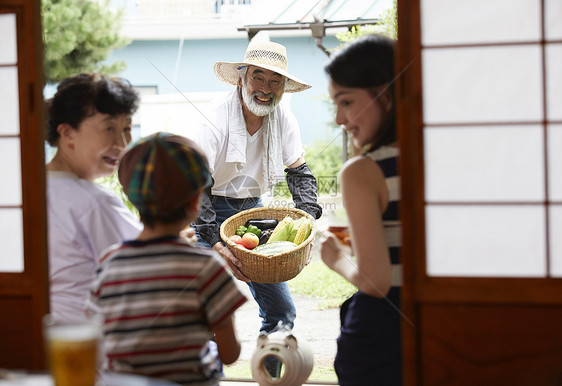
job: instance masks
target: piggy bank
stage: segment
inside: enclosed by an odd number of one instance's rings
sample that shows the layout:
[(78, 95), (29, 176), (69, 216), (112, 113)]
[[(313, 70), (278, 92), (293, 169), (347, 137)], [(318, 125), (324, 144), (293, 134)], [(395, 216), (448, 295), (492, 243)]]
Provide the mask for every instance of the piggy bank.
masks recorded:
[(311, 350), (307, 344), (302, 340), (298, 340), (289, 329), (280, 329), (270, 334), (260, 334), (257, 343), (257, 347), (253, 354), (251, 365), (253, 377), (260, 386), (296, 386), (301, 385), (308, 379), (313, 367), (313, 355)]

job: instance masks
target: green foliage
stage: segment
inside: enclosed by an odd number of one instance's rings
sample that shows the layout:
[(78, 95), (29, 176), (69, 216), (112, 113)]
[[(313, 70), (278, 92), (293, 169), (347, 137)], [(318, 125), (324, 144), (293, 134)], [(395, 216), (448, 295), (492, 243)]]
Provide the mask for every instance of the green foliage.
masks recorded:
[(329, 268), (322, 261), (312, 261), (299, 275), (287, 282), (292, 293), (300, 295), (312, 296), (319, 299), (319, 309), (337, 308), (348, 298), (357, 291), (357, 288), (351, 284), (341, 276)]
[(342, 129), (335, 129), (337, 133), (332, 136), (330, 140), (321, 140), (317, 141), (311, 146), (305, 147), (306, 155), (306, 161), (317, 180), (318, 186), (318, 195), (335, 195), (340, 193), (339, 186), (339, 172), (343, 165)]
[(344, 32), (336, 33), (336, 37), (340, 43), (340, 46), (333, 49), (335, 51), (339, 50), (342, 47), (347, 43), (351, 42), (355, 40), (360, 37), (371, 34), (376, 33), (376, 25), (358, 25), (351, 27), (350, 31)]
[[(248, 360), (238, 360), (233, 364), (224, 366), (225, 378), (231, 380), (245, 380), (252, 379), (251, 362)], [(307, 380), (310, 381), (337, 382), (337, 378), (333, 364), (324, 364), (315, 362), (311, 374)]]
[[(335, 34), (340, 44), (339, 46), (329, 50), (330, 51), (338, 51), (346, 44), (360, 37), (371, 34), (379, 34), (387, 36), (393, 39), (397, 39), (397, 1), (395, 0), (392, 7), (383, 12), (379, 17), (380, 22), (375, 25), (357, 25), (352, 27), (349, 31)], [(328, 104), (333, 117), (336, 113), (335, 107), (327, 95), (324, 99)], [(335, 128), (339, 126), (334, 121), (330, 121), (328, 125)], [(348, 148), (351, 148), (351, 144), (348, 139)]]
[(396, 40), (398, 39), (397, 11), (397, 2), (396, 0), (393, 2), (393, 6), (381, 14), (381, 22), (377, 26), (379, 29), (375, 32), (384, 35)]
[(250, 360), (242, 360), (238, 359), (235, 363), (228, 365), (224, 365), (224, 373), (226, 379), (235, 380), (244, 380), (253, 379), (252, 375), (251, 364)]
[(375, 25), (353, 26), (350, 31), (336, 34), (336, 37), (340, 43), (340, 46), (334, 49), (336, 50), (340, 49), (344, 44), (355, 40), (359, 37), (374, 33), (384, 35), (393, 39), (397, 39), (397, 2), (394, 0), (393, 6), (382, 13), (379, 17), (379, 23)]
[[(318, 185), (318, 195), (328, 194), (331, 195), (337, 193), (334, 189), (336, 189), (338, 185), (334, 183), (343, 164), (342, 157), (342, 139), (340, 130), (339, 134), (335, 134), (330, 140), (321, 140), (317, 141), (311, 146), (305, 146), (305, 157), (307, 164), (317, 179)], [(280, 181), (274, 186), (274, 198), (287, 198), (291, 197), (286, 181)]]
[(112, 50), (126, 45), (130, 42), (119, 35), (121, 26), (122, 15), (121, 11), (114, 11), (109, 5), (109, 0), (42, 0), (42, 14), (44, 49), (44, 63), (45, 75), (47, 83), (56, 83), (70, 75), (83, 72), (99, 72), (110, 75), (115, 74), (123, 70), (127, 65), (123, 62), (116, 62), (108, 65), (102, 63), (109, 55)]
[(311, 374), (308, 379), (309, 380), (321, 381), (328, 382), (337, 382), (337, 376), (334, 367), (332, 363), (326, 364), (316, 363), (313, 368)]
[(124, 192), (122, 186), (119, 181), (117, 175), (117, 170), (112, 176), (108, 177), (103, 177), (96, 180), (95, 182), (113, 191), (120, 198), (121, 198), (125, 205), (139, 218), (138, 210), (134, 206), (129, 200), (127, 196)]

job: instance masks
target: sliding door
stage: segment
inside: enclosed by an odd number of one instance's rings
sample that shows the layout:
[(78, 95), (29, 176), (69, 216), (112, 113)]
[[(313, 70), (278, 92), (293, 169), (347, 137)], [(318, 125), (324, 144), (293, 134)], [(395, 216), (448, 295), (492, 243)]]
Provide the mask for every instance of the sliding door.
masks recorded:
[(399, 39), (398, 68), (406, 70), (398, 82), (399, 132), (402, 153), (404, 244), (404, 321), (405, 373), (407, 385), (560, 385), (562, 380), (562, 171), (562, 3), (558, 0), (484, 1), (438, 0), (398, 1)]

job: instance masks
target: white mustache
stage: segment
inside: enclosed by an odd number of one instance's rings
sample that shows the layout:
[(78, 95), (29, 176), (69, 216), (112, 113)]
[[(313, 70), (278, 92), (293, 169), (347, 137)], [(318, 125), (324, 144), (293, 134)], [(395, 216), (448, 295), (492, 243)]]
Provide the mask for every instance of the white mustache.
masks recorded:
[(267, 93), (267, 94), (260, 91), (254, 92), (254, 96), (266, 97), (270, 97), (274, 102), (276, 97), (274, 93)]

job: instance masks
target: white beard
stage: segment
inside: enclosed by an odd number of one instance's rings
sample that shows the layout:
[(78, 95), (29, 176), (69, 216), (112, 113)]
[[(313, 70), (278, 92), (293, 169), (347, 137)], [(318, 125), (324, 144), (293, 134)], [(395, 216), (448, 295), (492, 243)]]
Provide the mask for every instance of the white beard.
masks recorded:
[[(260, 117), (265, 116), (272, 112), (280, 102), (281, 98), (277, 98), (276, 94), (270, 93), (271, 94), (266, 94), (259, 92), (254, 93), (254, 95), (250, 95), (246, 83), (243, 79), (243, 86), (241, 91), (242, 97), (244, 103), (250, 111), (255, 115)], [(256, 103), (253, 97), (257, 94), (266, 95), (271, 95), (272, 104), (268, 105), (263, 105)]]

